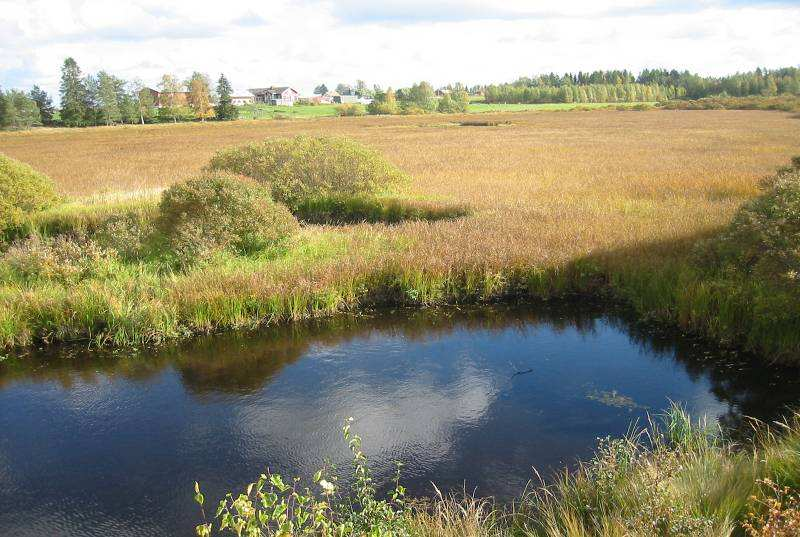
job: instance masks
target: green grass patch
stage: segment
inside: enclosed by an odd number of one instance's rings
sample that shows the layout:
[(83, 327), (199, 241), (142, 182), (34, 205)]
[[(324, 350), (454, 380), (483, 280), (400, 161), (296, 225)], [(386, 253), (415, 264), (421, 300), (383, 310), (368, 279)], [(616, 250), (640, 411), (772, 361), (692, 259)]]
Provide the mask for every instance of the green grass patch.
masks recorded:
[(337, 105), (332, 104), (281, 106), (272, 106), (264, 104), (253, 104), (238, 107), (239, 113), (239, 119), (298, 119), (309, 118), (330, 117), (339, 116)]
[(471, 213), (469, 207), (462, 204), (445, 204), (432, 202), (408, 200), (403, 198), (381, 197), (374, 198), (368, 197), (348, 196), (350, 197), (328, 197), (305, 199), (294, 208), (294, 214), (300, 220), (306, 223), (339, 225), (364, 222), (371, 223), (397, 223), (407, 220), (423, 220), (432, 221), (462, 217)]

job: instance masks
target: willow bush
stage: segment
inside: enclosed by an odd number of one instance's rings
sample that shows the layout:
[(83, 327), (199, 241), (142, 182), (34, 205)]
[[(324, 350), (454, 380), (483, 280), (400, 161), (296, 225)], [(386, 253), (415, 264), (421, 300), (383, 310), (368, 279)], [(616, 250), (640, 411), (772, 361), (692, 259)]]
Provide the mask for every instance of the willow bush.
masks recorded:
[(210, 173), (175, 185), (164, 191), (159, 207), (160, 213), (156, 226), (166, 241), (169, 250), (179, 263), (185, 265), (204, 258), (218, 251), (228, 250), (241, 254), (247, 254), (280, 244), (297, 231), (298, 223), (286, 208), (274, 202), (267, 188), (246, 178), (224, 173)]
[(26, 223), (29, 215), (44, 210), (56, 204), (58, 198), (53, 183), (49, 177), (36, 171), (28, 165), (4, 155), (0, 154), (0, 241), (4, 240), (13, 231)]
[(244, 175), (268, 185), (275, 200), (285, 204), (293, 211), (310, 199), (350, 196), (357, 197), (374, 196), (389, 192), (409, 181), (408, 176), (375, 151), (347, 138), (298, 136), (293, 138), (273, 138), (262, 142), (220, 151), (211, 160), (207, 167), (208, 171), (221, 171)]

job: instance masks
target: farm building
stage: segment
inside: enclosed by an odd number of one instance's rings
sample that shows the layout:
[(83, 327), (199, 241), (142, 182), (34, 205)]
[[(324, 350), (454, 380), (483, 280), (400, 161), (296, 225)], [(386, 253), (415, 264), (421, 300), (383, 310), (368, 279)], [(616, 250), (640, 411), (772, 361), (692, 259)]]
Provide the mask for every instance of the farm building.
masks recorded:
[(248, 89), (248, 91), (253, 94), (254, 103), (263, 103), (271, 105), (278, 105), (293, 106), (299, 95), (297, 91), (290, 87), (274, 87)]
[(253, 104), (254, 100), (254, 95), (236, 95), (231, 97), (231, 103), (235, 106), (241, 106), (249, 104)]

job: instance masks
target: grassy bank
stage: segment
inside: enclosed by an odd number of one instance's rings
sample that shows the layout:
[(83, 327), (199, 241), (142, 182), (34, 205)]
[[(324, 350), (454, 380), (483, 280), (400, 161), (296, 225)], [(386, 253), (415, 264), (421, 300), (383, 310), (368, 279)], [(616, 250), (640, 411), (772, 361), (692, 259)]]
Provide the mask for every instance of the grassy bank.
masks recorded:
[[(714, 112), (626, 114), (602, 111), (587, 114), (503, 114), (504, 127), (469, 128), (432, 122), (426, 117), (355, 118), (347, 123), (323, 118), (305, 122), (248, 122), (5, 134), (0, 137), (3, 150), (52, 175), (57, 185), (72, 201), (34, 216), (31, 230), (48, 239), (25, 254), (38, 260), (34, 267), (18, 259), (0, 264), (0, 339), (5, 347), (71, 339), (121, 345), (157, 343), (164, 339), (393, 303), (423, 305), (515, 299), (537, 300), (589, 293), (626, 299), (645, 315), (773, 356), (791, 359), (798, 349), (795, 295), (743, 273), (715, 274), (697, 261), (697, 242), (720, 234), (740, 206), (758, 193), (757, 183), (796, 152), (800, 126), (787, 115), (761, 112)], [(368, 143), (413, 178), (400, 198), (384, 198), (379, 205), (354, 200), (313, 200), (300, 232), (283, 246), (248, 255), (223, 254), (183, 271), (149, 258), (130, 259), (91, 247), (76, 257), (62, 243), (46, 241), (63, 234), (91, 235), (120, 213), (136, 213), (140, 219), (151, 219), (160, 188), (199, 170), (215, 149), (263, 137), (332, 131)]]
[[(741, 535), (753, 537), (791, 537), (800, 529), (800, 415), (769, 429), (759, 425), (755, 439), (738, 445), (702, 421), (694, 421), (677, 406), (664, 416), (620, 439), (602, 439), (593, 458), (578, 467), (547, 480), (546, 484), (534, 483), (510, 506), (498, 506), (487, 500), (440, 495), (424, 502), (406, 499), (401, 472), (393, 489), (384, 497), (377, 494), (361, 439), (350, 431), (350, 421), (345, 422), (344, 437), (353, 453), (352, 485), (342, 486), (334, 469), (323, 467), (311, 480), (285, 480), (276, 474), (265, 474), (239, 494), (222, 499), (215, 515), (196, 528), (199, 536), (221, 533), (238, 533), (246, 528), (256, 534), (336, 535), (453, 536), (605, 537), (626, 536), (702, 537)], [(198, 485), (196, 499), (203, 506), (206, 502)]]

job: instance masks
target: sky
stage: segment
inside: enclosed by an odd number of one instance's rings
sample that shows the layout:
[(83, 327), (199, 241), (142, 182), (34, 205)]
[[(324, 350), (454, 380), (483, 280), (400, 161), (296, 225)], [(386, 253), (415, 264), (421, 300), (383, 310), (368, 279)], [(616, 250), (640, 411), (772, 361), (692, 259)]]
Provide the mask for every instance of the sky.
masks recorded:
[(230, 1), (182, 0), (0, 0), (0, 87), (26, 89), (37, 84), (57, 98), (60, 67), (66, 57), (73, 56), (86, 74), (104, 70), (126, 79), (138, 79), (154, 87), (164, 72), (186, 78), (194, 71), (208, 73), (215, 81), (223, 71), (239, 93), (250, 87), (288, 85), (307, 95), (322, 81), (332, 88), (339, 82), (353, 83), (358, 79), (383, 86), (402, 87), (423, 79), (437, 86), (458, 81), (469, 84), (503, 82), (540, 73), (619, 68), (634, 70), (656, 67), (688, 69), (701, 74), (719, 75), (763, 67), (797, 66), (800, 62), (800, 1), (714, 0), (687, 1), (641, 0), (498, 1), (458, 0), (234, 0)]

